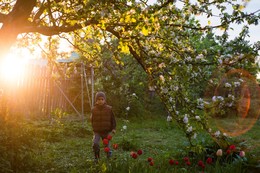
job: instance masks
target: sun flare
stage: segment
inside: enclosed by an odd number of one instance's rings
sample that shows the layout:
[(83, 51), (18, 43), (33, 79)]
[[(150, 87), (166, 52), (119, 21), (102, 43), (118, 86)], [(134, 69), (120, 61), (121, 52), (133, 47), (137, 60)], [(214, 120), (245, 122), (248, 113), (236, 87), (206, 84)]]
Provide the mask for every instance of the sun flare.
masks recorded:
[(5, 58), (1, 60), (0, 65), (0, 74), (1, 78), (5, 81), (18, 81), (22, 76), (23, 75), (26, 62), (27, 61), (23, 58), (19, 57), (18, 58), (16, 54), (8, 54)]

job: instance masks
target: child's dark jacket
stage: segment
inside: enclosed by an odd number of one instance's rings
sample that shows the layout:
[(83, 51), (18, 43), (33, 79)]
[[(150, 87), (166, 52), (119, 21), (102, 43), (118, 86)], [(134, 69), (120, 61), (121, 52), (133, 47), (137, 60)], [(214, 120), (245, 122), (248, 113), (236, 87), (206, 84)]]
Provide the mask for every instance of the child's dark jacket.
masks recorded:
[(99, 106), (100, 105), (95, 105), (95, 106), (92, 110), (92, 114), (91, 119), (92, 127), (94, 132), (102, 134), (106, 134), (110, 132), (114, 129), (116, 129), (116, 122), (114, 114), (112, 110), (112, 107), (106, 104), (105, 105)]

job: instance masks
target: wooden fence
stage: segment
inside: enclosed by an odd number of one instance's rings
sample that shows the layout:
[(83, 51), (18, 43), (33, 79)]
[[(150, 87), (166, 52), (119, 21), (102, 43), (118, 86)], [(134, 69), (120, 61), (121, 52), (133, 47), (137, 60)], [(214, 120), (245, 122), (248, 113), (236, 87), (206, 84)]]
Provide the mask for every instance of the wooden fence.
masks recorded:
[[(2, 107), (1, 110), (6, 109), (7, 106), (8, 112), (12, 112), (14, 114), (21, 114), (27, 116), (50, 116), (52, 112), (58, 109), (64, 111), (74, 113), (81, 115), (86, 112), (90, 111), (91, 107), (89, 93), (90, 89), (88, 89), (92, 77), (91, 75), (90, 68), (86, 68), (86, 66), (81, 64), (74, 66), (74, 69), (72, 73), (68, 73), (69, 68), (67, 62), (58, 66), (57, 65), (49, 66), (32, 65), (32, 64), (26, 66), (21, 74), (17, 77), (15, 81), (12, 81), (8, 79), (1, 78), (0, 89), (2, 90), (0, 94), (0, 99)], [(84, 74), (82, 68), (84, 68), (85, 78), (83, 78)], [(84, 80), (85, 82), (81, 81)], [(84, 89), (87, 88), (88, 90)]]

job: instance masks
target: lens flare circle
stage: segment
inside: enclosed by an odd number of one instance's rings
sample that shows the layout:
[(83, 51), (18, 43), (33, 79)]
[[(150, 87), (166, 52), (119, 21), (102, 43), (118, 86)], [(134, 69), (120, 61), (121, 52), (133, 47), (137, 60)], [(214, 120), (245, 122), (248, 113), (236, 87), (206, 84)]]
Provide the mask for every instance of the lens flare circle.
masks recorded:
[(212, 104), (210, 108), (206, 112), (209, 116), (213, 118), (213, 121), (219, 130), (225, 133), (229, 136), (238, 136), (245, 133), (253, 127), (259, 116), (260, 94), (260, 90), (255, 78), (250, 73), (245, 70), (241, 69), (234, 69), (229, 71), (221, 77), (219, 79), (217, 72), (212, 79), (217, 80), (218, 84), (213, 87), (212, 86), (208, 87), (205, 93), (205, 99), (213, 98)]

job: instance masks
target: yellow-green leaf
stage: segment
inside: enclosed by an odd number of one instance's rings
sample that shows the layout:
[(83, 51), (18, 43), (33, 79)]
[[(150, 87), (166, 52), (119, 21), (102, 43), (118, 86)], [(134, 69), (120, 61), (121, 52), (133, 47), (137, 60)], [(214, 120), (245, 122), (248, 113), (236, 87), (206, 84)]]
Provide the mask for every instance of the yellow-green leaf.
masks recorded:
[(242, 11), (245, 7), (243, 5), (239, 5), (239, 10)]
[(132, 23), (135, 23), (136, 21), (135, 17), (134, 19), (133, 17), (131, 20)]
[(148, 34), (148, 28), (147, 30), (144, 26), (142, 29), (142, 34), (145, 36), (149, 35)]
[(128, 23), (131, 21), (131, 16), (129, 15), (128, 14), (125, 18), (125, 22)]
[(119, 42), (119, 44), (118, 48), (121, 49), (122, 54), (123, 53), (129, 54), (130, 52), (129, 53), (129, 48), (127, 44), (122, 42)]

